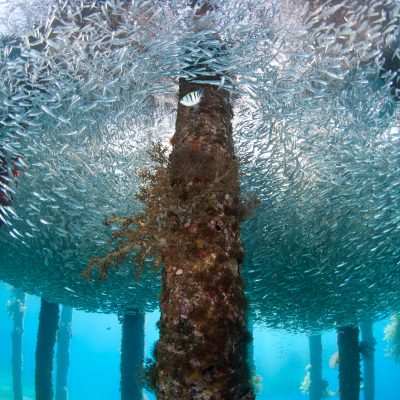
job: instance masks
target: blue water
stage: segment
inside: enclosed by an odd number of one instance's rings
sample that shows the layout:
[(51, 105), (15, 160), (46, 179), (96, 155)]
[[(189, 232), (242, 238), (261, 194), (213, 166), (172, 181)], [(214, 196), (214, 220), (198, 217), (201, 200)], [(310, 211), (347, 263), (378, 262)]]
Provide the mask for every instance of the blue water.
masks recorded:
[[(73, 318), (69, 378), (69, 400), (116, 400), (120, 399), (119, 388), (119, 372), (121, 327), (115, 315), (88, 313), (74, 310)], [(304, 335), (273, 331), (256, 325), (253, 327), (254, 341), (254, 362), (257, 375), (262, 376), (262, 387), (257, 397), (258, 400), (305, 400), (309, 397), (299, 392), (299, 386), (304, 376), (304, 370), (308, 362), (308, 338)], [(384, 356), (385, 346), (383, 339), (383, 330), (388, 321), (383, 321), (374, 325), (374, 334), (378, 342), (375, 355), (376, 361), (376, 400), (400, 400), (400, 387), (397, 383), (400, 375), (400, 365), (395, 364), (393, 360)], [(12, 323), (8, 316), (5, 305), (11, 294), (4, 284), (0, 284), (0, 361), (0, 400), (12, 400), (11, 381), (11, 343), (10, 338)], [(40, 299), (33, 296), (28, 296), (25, 318), (24, 347), (24, 361), (23, 382), (26, 399), (34, 399), (34, 361)], [(324, 376), (329, 382), (330, 390), (337, 390), (337, 370), (328, 368), (328, 362), (331, 355), (336, 352), (336, 333), (332, 331), (322, 335), (324, 356)], [(146, 315), (145, 332), (145, 349), (146, 357), (150, 357), (152, 348), (158, 336), (155, 324), (160, 316), (157, 311)], [(156, 399), (151, 393), (145, 393), (150, 400)]]

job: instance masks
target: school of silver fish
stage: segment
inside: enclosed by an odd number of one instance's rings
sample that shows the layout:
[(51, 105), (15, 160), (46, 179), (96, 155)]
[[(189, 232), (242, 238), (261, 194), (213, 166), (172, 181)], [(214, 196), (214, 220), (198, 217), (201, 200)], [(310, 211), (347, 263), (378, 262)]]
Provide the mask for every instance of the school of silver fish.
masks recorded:
[[(370, 1), (368, 8), (353, 0), (347, 20), (334, 28), (319, 21), (334, 14), (338, 7), (310, 9), (295, 1), (227, 0), (199, 22), (184, 0), (144, 0), (131, 2), (108, 0), (97, 4), (62, 1), (52, 3), (47, 15), (41, 22), (24, 19), (26, 30), (11, 28), (0, 36), (0, 183), (0, 279), (33, 293), (80, 308), (113, 312), (126, 308), (154, 309), (159, 287), (150, 271), (137, 282), (132, 268), (113, 271), (109, 280), (96, 286), (88, 285), (79, 275), (90, 257), (104, 255), (109, 248), (110, 231), (102, 222), (112, 214), (125, 216), (141, 208), (134, 198), (140, 184), (139, 170), (150, 163), (146, 152), (152, 142), (161, 139), (165, 144), (174, 131), (179, 77), (207, 84), (209, 77), (219, 76), (211, 83), (231, 92), (234, 114), (234, 137), (237, 155), (241, 158), (243, 196), (256, 195), (262, 203), (251, 219), (243, 224), (242, 236), (246, 253), (243, 267), (252, 316), (269, 325), (297, 330), (320, 330), (338, 324), (385, 316), (400, 309), (400, 110), (391, 86), (397, 72), (381, 74), (385, 51), (389, 48), (400, 57), (399, 6), (396, 0)], [(29, 10), (11, 11), (7, 15), (30, 15)]]

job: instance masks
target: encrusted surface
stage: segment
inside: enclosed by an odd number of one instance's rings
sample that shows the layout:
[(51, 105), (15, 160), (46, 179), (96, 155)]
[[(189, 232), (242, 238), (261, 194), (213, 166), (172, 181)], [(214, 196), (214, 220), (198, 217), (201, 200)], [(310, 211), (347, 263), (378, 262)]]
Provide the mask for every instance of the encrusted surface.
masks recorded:
[[(156, 352), (156, 373), (157, 395), (159, 399), (204, 399), (215, 400), (253, 398), (249, 381), (250, 377), (247, 362), (247, 348), (249, 337), (246, 328), (246, 305), (240, 268), (242, 254), (239, 229), (239, 185), (237, 177), (237, 167), (231, 139), (232, 130), (230, 120), (232, 115), (228, 92), (207, 85), (199, 86), (180, 81), (180, 97), (193, 90), (204, 89), (204, 97), (198, 108), (179, 106), (172, 153), (170, 157), (172, 166), (171, 179), (173, 186), (184, 186), (182, 193), (185, 203), (197, 208), (196, 201), (206, 202), (201, 213), (195, 214), (189, 220), (178, 223), (176, 229), (184, 231), (192, 245), (183, 250), (172, 247), (166, 249), (161, 302), (160, 337)], [(188, 146), (198, 153), (198, 157), (207, 160), (208, 168), (201, 177), (197, 174), (183, 179), (177, 170), (187, 168), (190, 172), (190, 165), (185, 165), (180, 154), (188, 151)]]

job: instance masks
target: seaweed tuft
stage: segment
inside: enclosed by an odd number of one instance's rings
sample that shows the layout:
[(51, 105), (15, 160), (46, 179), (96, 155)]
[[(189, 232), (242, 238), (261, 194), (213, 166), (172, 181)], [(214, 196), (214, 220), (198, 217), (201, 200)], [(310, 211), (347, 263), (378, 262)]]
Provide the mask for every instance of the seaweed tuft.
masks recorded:
[[(144, 169), (139, 173), (143, 183), (135, 197), (143, 204), (143, 211), (127, 217), (111, 217), (104, 222), (107, 226), (119, 225), (118, 229), (113, 232), (110, 241), (116, 246), (106, 256), (89, 259), (89, 265), (81, 274), (88, 282), (107, 279), (110, 270), (118, 267), (126, 262), (135, 266), (138, 279), (146, 264), (159, 268), (164, 262), (166, 257), (172, 257), (174, 253), (184, 255), (185, 259), (195, 258), (199, 255), (206, 256), (213, 253), (213, 246), (222, 246), (225, 240), (222, 227), (229, 223), (233, 216), (223, 212), (225, 208), (239, 210), (240, 204), (233, 199), (238, 198), (237, 193), (230, 193), (228, 188), (237, 186), (237, 160), (229, 158), (222, 150), (213, 148), (200, 151), (200, 147), (191, 143), (182, 146), (172, 158), (168, 158), (167, 149), (158, 142), (153, 145), (149, 153), (153, 165), (153, 169)], [(193, 241), (194, 234), (200, 234), (203, 240)], [(211, 163), (215, 165), (213, 169), (206, 167)]]

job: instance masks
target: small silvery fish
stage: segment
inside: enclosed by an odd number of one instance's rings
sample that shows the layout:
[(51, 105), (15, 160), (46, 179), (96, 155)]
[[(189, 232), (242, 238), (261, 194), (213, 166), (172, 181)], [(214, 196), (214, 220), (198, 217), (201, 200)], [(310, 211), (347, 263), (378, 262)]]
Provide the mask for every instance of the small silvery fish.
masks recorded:
[(180, 101), (181, 104), (185, 106), (191, 107), (196, 105), (200, 102), (202, 97), (203, 97), (203, 91), (194, 91), (185, 95)]

